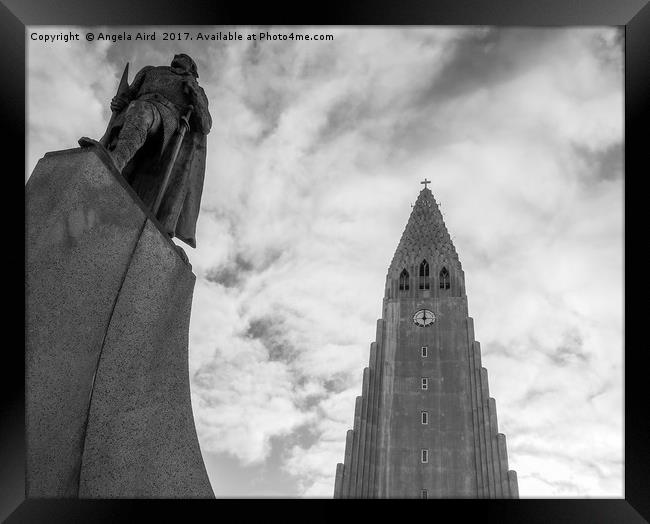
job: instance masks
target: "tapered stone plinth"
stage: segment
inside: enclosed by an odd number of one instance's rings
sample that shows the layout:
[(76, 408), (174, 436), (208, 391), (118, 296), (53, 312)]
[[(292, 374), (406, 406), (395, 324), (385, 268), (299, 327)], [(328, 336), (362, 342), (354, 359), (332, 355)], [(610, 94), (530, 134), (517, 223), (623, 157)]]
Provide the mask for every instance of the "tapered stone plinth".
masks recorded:
[(213, 497), (196, 435), (191, 404), (188, 368), (188, 329), (195, 278), (190, 267), (126, 183), (99, 151), (93, 147), (50, 153), (40, 160), (26, 186), (26, 401), (27, 457), (26, 485), (28, 497)]

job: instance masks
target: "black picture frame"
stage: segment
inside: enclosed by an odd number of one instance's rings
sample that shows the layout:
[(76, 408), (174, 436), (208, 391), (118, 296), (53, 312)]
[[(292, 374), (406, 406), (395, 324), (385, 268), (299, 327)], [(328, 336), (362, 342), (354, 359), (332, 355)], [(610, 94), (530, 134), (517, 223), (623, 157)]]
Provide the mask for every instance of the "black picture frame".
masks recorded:
[[(650, 7), (647, 0), (457, 0), (333, 3), (283, 7), (272, 1), (264, 4), (160, 0), (137, 1), (133, 0), (57, 0), (4, 0), (0, 7), (0, 32), (2, 71), (0, 106), (2, 127), (4, 181), (10, 184), (5, 194), (5, 294), (6, 333), (18, 333), (16, 341), (5, 336), (0, 431), (0, 518), (9, 522), (109, 522), (137, 520), (143, 516), (153, 519), (188, 521), (188, 513), (198, 510), (215, 519), (229, 519), (233, 511), (243, 523), (252, 511), (264, 519), (326, 521), (353, 516), (357, 511), (365, 517), (406, 517), (414, 513), (435, 519), (450, 511), (460, 521), (473, 517), (498, 522), (554, 523), (647, 522), (650, 517), (650, 419), (647, 406), (645, 345), (636, 341), (644, 305), (634, 306), (634, 296), (646, 297), (639, 285), (645, 278), (640, 263), (645, 257), (633, 257), (633, 247), (648, 244), (639, 211), (644, 194), (640, 187), (647, 172), (647, 151), (645, 127), (650, 107)], [(24, 251), (19, 248), (23, 236), (13, 234), (24, 211), (24, 203), (18, 196), (25, 167), (25, 64), (26, 25), (191, 25), (196, 24), (296, 25), (309, 24), (340, 25), (490, 25), (555, 26), (616, 25), (625, 27), (625, 413), (625, 499), (524, 499), (516, 501), (452, 500), (427, 501), (281, 500), (152, 501), (148, 500), (24, 500), (24, 353), (19, 347), (24, 339), (18, 326), (24, 323), (24, 287), (19, 276), (24, 274)]]

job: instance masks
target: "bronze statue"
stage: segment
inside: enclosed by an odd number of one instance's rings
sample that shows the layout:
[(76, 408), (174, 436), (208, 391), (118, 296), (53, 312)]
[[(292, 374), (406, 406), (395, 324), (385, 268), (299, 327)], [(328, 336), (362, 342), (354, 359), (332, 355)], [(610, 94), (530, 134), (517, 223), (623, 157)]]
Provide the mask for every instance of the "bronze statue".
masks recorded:
[(175, 236), (192, 247), (196, 247), (195, 232), (204, 180), (207, 136), (212, 124), (205, 92), (197, 83), (198, 74), (195, 62), (187, 54), (176, 54), (169, 66), (148, 66), (139, 71), (129, 86), (127, 82), (128, 63), (116, 95), (111, 102), (112, 116), (105, 134), (99, 142), (84, 137), (78, 142), (83, 146), (94, 144), (107, 150), (116, 168), (130, 184), (144, 203), (156, 216), (160, 224), (170, 237)]

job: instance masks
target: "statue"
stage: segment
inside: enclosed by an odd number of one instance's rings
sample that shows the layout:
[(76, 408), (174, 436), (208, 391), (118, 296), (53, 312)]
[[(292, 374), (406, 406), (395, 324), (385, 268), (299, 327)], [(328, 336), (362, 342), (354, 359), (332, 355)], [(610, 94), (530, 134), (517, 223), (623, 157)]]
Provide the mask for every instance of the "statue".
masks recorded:
[(156, 217), (166, 233), (171, 237), (176, 237), (192, 247), (196, 247), (195, 232), (204, 180), (207, 138), (212, 122), (205, 93), (197, 83), (198, 74), (195, 62), (187, 54), (176, 54), (169, 66), (147, 66), (139, 71), (131, 84), (127, 84), (128, 68), (127, 64), (117, 93), (110, 106), (113, 113), (105, 134), (99, 142), (85, 137), (78, 140), (81, 146), (95, 145), (107, 151), (116, 168), (129, 183), (144, 203)]

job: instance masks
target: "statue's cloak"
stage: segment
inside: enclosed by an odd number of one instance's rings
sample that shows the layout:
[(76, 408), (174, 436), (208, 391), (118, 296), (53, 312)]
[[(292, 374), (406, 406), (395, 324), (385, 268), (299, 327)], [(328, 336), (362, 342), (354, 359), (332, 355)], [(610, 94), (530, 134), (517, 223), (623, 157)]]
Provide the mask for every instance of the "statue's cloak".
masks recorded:
[[(150, 102), (158, 111), (162, 120), (157, 134), (149, 139), (124, 168), (122, 174), (131, 185), (148, 209), (152, 209), (161, 186), (166, 168), (173, 162), (173, 168), (159, 210), (155, 215), (163, 229), (171, 236), (175, 236), (192, 247), (196, 247), (196, 223), (199, 211), (204, 181), (206, 161), (207, 135), (198, 129), (210, 130), (211, 120), (207, 107), (207, 98), (202, 88), (199, 88), (200, 98), (190, 119), (190, 130), (185, 133), (175, 163), (172, 157), (175, 144), (180, 137), (180, 130), (178, 108), (163, 97), (156, 94), (138, 95), (132, 97)], [(112, 139), (118, 135), (123, 122), (125, 111), (118, 113), (109, 134)], [(142, 70), (135, 82), (153, 68), (147, 67)]]

